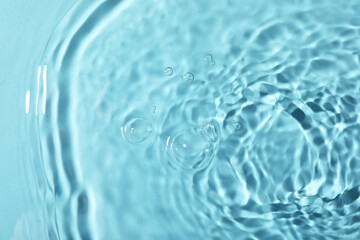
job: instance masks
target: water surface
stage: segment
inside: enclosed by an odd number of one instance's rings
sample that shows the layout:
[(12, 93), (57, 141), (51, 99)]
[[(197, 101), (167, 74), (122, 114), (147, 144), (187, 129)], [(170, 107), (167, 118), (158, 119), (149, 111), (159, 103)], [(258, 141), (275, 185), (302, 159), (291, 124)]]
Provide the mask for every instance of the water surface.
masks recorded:
[(360, 4), (356, 1), (299, 1), (261, 0), (193, 1), (125, 0), (121, 1), (79, 1), (53, 30), (38, 69), (39, 91), (37, 108), (32, 110), (37, 116), (41, 157), (34, 162), (42, 198), (48, 239), (208, 240), (261, 239), (360, 239), (360, 120)]

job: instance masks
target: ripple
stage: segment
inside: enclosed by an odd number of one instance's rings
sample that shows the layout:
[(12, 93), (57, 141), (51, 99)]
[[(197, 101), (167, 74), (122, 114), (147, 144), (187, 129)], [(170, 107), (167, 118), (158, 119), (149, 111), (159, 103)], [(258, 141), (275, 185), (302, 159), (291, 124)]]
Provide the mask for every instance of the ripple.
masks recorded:
[(33, 166), (43, 166), (44, 170), (36, 173), (46, 206), (43, 216), (48, 216), (49, 236), (71, 239), (75, 237), (102, 239), (195, 239), (359, 239), (359, 180), (360, 163), (359, 129), (360, 91), (359, 80), (358, 13), (359, 5), (354, 1), (345, 3), (323, 1), (299, 4), (293, 1), (220, 1), (215, 4), (195, 1), (184, 4), (180, 1), (170, 1), (165, 4), (154, 0), (147, 1), (132, 0), (128, 1), (108, 1), (80, 2), (65, 16), (54, 31), (41, 60), (48, 68), (47, 112), (38, 119), (42, 159)]

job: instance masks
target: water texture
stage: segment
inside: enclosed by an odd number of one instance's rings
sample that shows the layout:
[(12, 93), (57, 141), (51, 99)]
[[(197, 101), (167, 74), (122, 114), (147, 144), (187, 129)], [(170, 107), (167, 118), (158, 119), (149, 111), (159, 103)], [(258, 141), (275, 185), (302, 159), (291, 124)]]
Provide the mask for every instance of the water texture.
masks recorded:
[(53, 31), (39, 66), (39, 104), (36, 109), (42, 157), (34, 162), (42, 198), (48, 239), (193, 240), (219, 240), (360, 239), (360, 5), (359, 1), (301, 0), (228, 0), (220, 1), (146, 0), (80, 1), (70, 10)]

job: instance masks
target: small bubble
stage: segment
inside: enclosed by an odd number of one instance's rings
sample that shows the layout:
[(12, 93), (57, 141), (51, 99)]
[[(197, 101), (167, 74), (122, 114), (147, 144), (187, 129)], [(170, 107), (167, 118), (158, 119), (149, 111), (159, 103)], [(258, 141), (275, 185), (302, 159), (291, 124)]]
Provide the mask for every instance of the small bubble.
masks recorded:
[(194, 80), (194, 75), (191, 73), (189, 72), (183, 75), (183, 77), (184, 81), (188, 83), (192, 83)]
[(127, 122), (123, 130), (123, 137), (128, 141), (132, 143), (140, 143), (144, 141), (149, 138), (152, 132), (152, 126), (150, 122), (146, 119), (140, 118), (134, 118)]
[(168, 67), (164, 69), (164, 74), (168, 76), (171, 76), (173, 73), (173, 69), (170, 67)]
[(206, 54), (203, 58), (204, 62), (212, 64), (211, 63), (213, 60), (213, 58), (210, 54)]
[(209, 64), (211, 65), (215, 65), (215, 61), (212, 60)]
[(233, 120), (232, 122), (233, 124), (234, 129), (240, 129), (241, 127), (240, 123)]
[(153, 106), (153, 113), (155, 113), (157, 108), (156, 106)]

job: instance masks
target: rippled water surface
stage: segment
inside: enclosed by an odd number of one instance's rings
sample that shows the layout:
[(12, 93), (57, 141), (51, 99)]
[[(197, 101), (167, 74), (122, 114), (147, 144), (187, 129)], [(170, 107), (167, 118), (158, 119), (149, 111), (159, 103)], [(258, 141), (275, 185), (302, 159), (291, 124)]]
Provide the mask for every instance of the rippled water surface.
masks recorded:
[(37, 108), (41, 157), (34, 162), (44, 207), (44, 215), (49, 239), (190, 240), (238, 240), (340, 239), (360, 239), (360, 1), (304, 0), (226, 0), (220, 1), (146, 0), (80, 1), (70, 10), (53, 31), (39, 66), (39, 104)]

